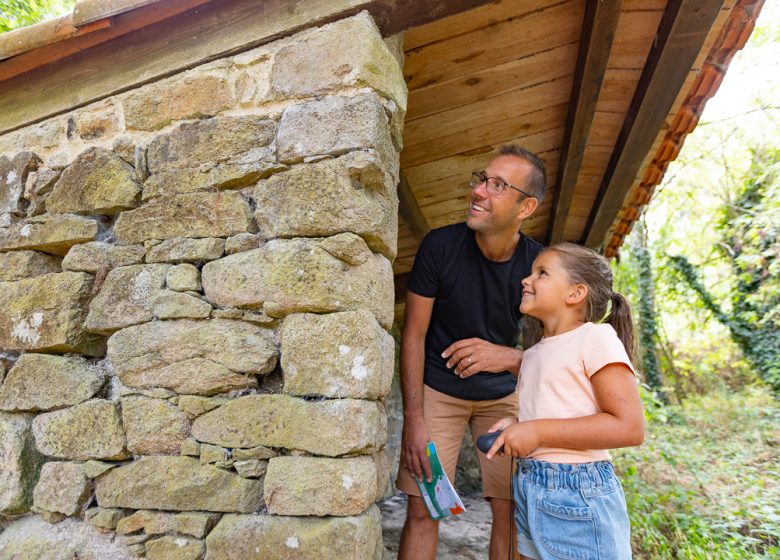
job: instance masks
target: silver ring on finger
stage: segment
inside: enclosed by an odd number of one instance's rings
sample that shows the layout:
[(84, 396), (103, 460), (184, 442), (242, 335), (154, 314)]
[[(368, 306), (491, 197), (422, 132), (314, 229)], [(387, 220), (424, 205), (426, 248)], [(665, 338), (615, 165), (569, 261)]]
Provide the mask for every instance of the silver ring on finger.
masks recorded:
[(468, 356), (468, 363), (471, 364), (472, 362), (472, 357), (470, 356)]

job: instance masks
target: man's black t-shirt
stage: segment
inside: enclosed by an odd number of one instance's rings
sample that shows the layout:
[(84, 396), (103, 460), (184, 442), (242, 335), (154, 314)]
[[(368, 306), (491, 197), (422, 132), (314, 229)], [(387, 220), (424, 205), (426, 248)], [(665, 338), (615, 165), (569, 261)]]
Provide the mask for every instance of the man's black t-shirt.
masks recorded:
[(449, 369), (440, 354), (455, 341), (474, 337), (505, 346), (516, 346), (518, 339), (521, 315), (519, 308), (522, 292), (521, 280), (530, 274), (532, 264), (543, 246), (522, 234), (512, 259), (502, 262), (490, 261), (483, 255), (476, 242), (475, 233), (464, 222), (433, 230), (424, 238), (417, 253), (408, 283), (408, 289), (419, 296), (436, 298), (426, 338), (424, 383), (434, 389), (451, 396), (471, 400), (490, 400), (504, 397), (514, 391), (517, 379), (509, 372), (495, 373), (479, 373), (462, 380)]

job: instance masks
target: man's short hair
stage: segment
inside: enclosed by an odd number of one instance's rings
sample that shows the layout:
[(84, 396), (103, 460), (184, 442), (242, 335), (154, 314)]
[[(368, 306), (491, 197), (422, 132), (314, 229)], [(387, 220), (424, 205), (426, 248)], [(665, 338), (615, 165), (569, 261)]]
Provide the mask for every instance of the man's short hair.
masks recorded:
[(540, 158), (533, 153), (526, 149), (514, 144), (505, 145), (500, 148), (500, 155), (511, 155), (516, 156), (526, 161), (531, 164), (533, 169), (530, 175), (529, 184), (525, 186), (529, 191), (540, 203), (543, 199), (547, 186), (545, 165)]

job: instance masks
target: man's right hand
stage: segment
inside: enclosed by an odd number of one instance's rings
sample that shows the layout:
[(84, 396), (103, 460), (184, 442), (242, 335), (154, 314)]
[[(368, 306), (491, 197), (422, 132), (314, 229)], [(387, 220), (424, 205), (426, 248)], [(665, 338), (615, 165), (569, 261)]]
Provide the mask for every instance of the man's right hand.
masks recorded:
[(432, 477), (430, 464), (426, 449), (428, 442), (428, 433), (422, 418), (411, 418), (405, 417), (402, 434), (401, 459), (401, 464), (418, 480), (423, 480), (423, 475), (427, 482), (431, 482)]

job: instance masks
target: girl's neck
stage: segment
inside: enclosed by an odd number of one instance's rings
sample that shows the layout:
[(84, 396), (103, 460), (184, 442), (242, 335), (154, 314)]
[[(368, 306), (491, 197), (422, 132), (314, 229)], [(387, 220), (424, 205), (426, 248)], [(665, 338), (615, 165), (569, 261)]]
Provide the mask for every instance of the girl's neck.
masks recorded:
[(549, 317), (541, 319), (543, 326), (543, 333), (545, 338), (549, 338), (555, 336), (571, 331), (583, 325), (586, 321), (582, 318), (578, 316), (574, 316), (564, 315), (565, 316)]

